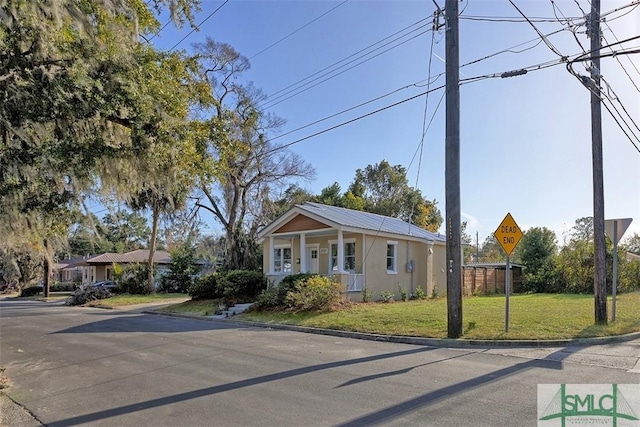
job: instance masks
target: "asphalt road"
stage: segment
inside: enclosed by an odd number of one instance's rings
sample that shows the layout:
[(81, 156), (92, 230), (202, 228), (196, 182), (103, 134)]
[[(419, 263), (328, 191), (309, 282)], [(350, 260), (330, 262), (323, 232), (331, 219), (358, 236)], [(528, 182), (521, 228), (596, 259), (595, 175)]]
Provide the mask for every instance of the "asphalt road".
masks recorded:
[(415, 426), (533, 426), (537, 424), (537, 385), (567, 383), (640, 384), (640, 340), (603, 346), (548, 349), (450, 349), (378, 342), (240, 326), (234, 324), (165, 317), (126, 311), (71, 307), (34, 301), (0, 300), (0, 361), (13, 385), (7, 393), (43, 424), (52, 427), (84, 425), (97, 426), (339, 426), (376, 425)]

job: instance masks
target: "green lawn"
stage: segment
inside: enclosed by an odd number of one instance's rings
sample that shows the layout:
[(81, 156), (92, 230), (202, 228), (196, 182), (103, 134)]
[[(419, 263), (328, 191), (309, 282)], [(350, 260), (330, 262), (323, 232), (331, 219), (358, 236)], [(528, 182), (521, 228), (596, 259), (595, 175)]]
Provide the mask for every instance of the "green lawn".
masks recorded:
[[(640, 331), (640, 292), (618, 295), (616, 321), (604, 326), (594, 326), (594, 298), (590, 295), (540, 294), (510, 296), (510, 312), (509, 333), (504, 333), (505, 307), (505, 296), (473, 297), (463, 299), (463, 338), (472, 339), (558, 339), (616, 335)], [(352, 307), (329, 313), (244, 313), (238, 316), (244, 320), (268, 323), (278, 323), (352, 331), (409, 336), (445, 338), (447, 334), (446, 297), (421, 301), (357, 304)], [(611, 311), (611, 304), (609, 299), (609, 319)]]
[(120, 294), (106, 299), (91, 301), (88, 305), (99, 305), (105, 307), (114, 307), (148, 303), (165, 302), (168, 304), (181, 302), (189, 298), (187, 294), (165, 293), (155, 293), (157, 294), (143, 295)]
[(190, 300), (178, 304), (174, 304), (166, 307), (161, 308), (155, 311), (161, 312), (192, 315), (199, 316), (207, 316), (214, 315), (222, 300), (204, 300), (194, 301)]

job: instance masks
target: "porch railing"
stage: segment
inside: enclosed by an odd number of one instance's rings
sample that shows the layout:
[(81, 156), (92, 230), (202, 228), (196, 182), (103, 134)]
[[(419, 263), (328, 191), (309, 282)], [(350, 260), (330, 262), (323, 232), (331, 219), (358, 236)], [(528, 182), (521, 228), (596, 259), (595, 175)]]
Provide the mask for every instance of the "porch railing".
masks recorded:
[(351, 272), (348, 276), (347, 289), (348, 292), (360, 291), (364, 288), (365, 280), (365, 274), (351, 274)]

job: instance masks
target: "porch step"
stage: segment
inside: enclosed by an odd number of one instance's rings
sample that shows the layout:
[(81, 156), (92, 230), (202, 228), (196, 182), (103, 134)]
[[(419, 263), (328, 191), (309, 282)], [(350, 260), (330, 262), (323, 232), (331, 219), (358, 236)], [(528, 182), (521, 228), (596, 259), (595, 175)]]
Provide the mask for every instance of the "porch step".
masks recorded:
[(214, 315), (210, 317), (219, 318), (225, 318), (229, 317), (234, 316), (243, 312), (249, 308), (253, 303), (244, 303), (242, 304), (236, 304), (232, 307), (230, 307), (219, 315)]

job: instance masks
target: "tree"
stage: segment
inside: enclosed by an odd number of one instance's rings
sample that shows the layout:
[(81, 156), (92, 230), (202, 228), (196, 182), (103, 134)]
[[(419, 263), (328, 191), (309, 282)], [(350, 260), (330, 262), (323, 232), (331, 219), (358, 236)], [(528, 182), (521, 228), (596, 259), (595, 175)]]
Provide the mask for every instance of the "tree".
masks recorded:
[(351, 193), (351, 198), (362, 198), (364, 202), (364, 210), (370, 212), (402, 219), (430, 231), (437, 231), (442, 223), (442, 216), (436, 206), (437, 202), (426, 200), (419, 190), (409, 187), (405, 168), (400, 165), (391, 166), (385, 159), (378, 164), (368, 165), (364, 170), (360, 169), (356, 170), (356, 175), (348, 190), (346, 197)]
[(624, 244), (620, 245), (625, 247), (627, 251), (633, 253), (637, 255), (640, 255), (640, 234), (636, 233), (634, 233), (634, 234), (624, 239), (623, 243)]
[(121, 209), (116, 211), (109, 213), (103, 217), (103, 222), (106, 233), (105, 238), (113, 244), (113, 250), (116, 252), (127, 252), (140, 249), (146, 246), (148, 237), (150, 232), (146, 219), (140, 213)]
[(107, 232), (105, 226), (99, 218), (93, 212), (86, 215), (78, 215), (76, 222), (70, 226), (68, 237), (68, 243), (67, 247), (59, 249), (58, 254), (59, 258), (89, 255), (113, 251), (113, 243), (106, 238)]
[[(120, 169), (113, 168), (124, 161), (134, 160), (149, 147), (149, 139), (142, 136), (160, 131), (176, 111), (165, 108), (161, 100), (173, 96), (162, 91), (156, 68), (168, 62), (149, 45), (139, 41), (139, 33), (148, 34), (159, 29), (153, 10), (167, 4), (175, 21), (192, 18), (193, 0), (153, 0), (149, 2), (107, 0), (78, 2), (66, 0), (55, 2), (35, 2), (27, 0), (0, 3), (0, 93), (0, 137), (3, 141), (0, 150), (0, 198), (0, 231), (7, 247), (38, 241), (44, 256), (46, 292), (55, 243), (66, 231), (73, 211), (93, 186), (121, 180)], [(165, 55), (176, 58), (177, 54)]]
[(482, 262), (490, 263), (493, 262), (503, 262), (505, 259), (505, 254), (495, 237), (492, 233), (486, 237), (484, 241), (480, 250), (480, 257)]
[(206, 152), (210, 167), (203, 175), (201, 188), (206, 204), (199, 201), (198, 206), (211, 212), (224, 228), (227, 248), (225, 262), (228, 269), (243, 269), (255, 264), (257, 246), (253, 244), (262, 219), (259, 213), (267, 196), (293, 180), (313, 178), (314, 169), (296, 155), (269, 141), (269, 134), (278, 130), (283, 125), (283, 120), (262, 110), (259, 105), (265, 99), (263, 94), (251, 84), (241, 85), (236, 81), (249, 67), (249, 61), (228, 45), (207, 39), (205, 43), (195, 45), (202, 71), (207, 77), (214, 97), (212, 115), (206, 122), (209, 132)]
[(555, 264), (555, 259), (557, 255), (557, 241), (555, 233), (551, 230), (545, 227), (536, 227), (527, 230), (524, 234), (516, 249), (519, 258), (524, 267), (523, 278), (523, 290), (535, 292), (558, 292), (557, 274)]
[(169, 292), (175, 292), (186, 293), (200, 270), (200, 265), (197, 265), (195, 255), (196, 251), (194, 246), (188, 242), (171, 253), (172, 264), (171, 262), (168, 272), (162, 276), (161, 280), (162, 290)]

